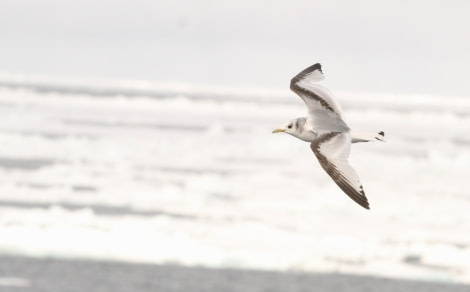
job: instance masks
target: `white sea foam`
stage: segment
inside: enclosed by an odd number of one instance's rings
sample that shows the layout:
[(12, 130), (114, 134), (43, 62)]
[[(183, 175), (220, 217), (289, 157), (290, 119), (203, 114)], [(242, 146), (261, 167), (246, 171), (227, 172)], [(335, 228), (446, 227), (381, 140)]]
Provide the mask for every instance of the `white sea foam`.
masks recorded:
[[(101, 98), (85, 92), (39, 92), (32, 88), (3, 86), (0, 93), (0, 253), (36, 256), (103, 259), (155, 263), (175, 262), (188, 265), (244, 267), (287, 270), (336, 271), (433, 280), (470, 282), (470, 212), (470, 194), (466, 186), (469, 178), (470, 140), (466, 135), (470, 127), (470, 98), (443, 97), (337, 94), (349, 125), (362, 130), (385, 131), (387, 143), (354, 144), (350, 160), (360, 175), (373, 210), (367, 211), (360, 209), (336, 187), (319, 166), (307, 145), (290, 137), (271, 135), (271, 131), (287, 119), (304, 115), (305, 109), (301, 101), (293, 95), (277, 95), (273, 103), (266, 103), (268, 96), (254, 92), (240, 94), (226, 89), (226, 100), (216, 91), (209, 91), (208, 98), (191, 98), (181, 91), (167, 97), (118, 95)], [(197, 96), (206, 96), (202, 89)]]

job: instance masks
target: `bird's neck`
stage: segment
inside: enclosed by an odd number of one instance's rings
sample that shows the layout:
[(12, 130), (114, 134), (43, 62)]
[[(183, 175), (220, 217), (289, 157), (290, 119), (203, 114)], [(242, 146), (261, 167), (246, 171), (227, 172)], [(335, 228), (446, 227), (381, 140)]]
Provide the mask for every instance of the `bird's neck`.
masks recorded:
[(292, 132), (291, 135), (297, 138), (307, 142), (311, 142), (315, 140), (317, 136), (313, 131), (309, 130), (305, 127), (306, 123), (306, 118), (297, 118), (294, 126), (296, 130), (293, 134)]

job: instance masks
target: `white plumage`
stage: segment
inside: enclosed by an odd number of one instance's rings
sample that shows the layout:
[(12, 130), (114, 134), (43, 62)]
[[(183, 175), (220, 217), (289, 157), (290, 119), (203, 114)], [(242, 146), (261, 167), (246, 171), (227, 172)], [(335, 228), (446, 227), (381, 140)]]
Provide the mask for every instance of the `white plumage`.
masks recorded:
[(360, 142), (377, 141), (375, 140), (383, 141), (384, 133), (382, 132), (373, 135), (369, 135), (352, 136), (350, 129), (343, 119), (341, 112), (341, 108), (330, 91), (325, 87), (315, 83), (325, 79), (319, 62), (307, 68), (295, 76), (291, 81), (290, 87), (292, 91), (299, 95), (306, 104), (308, 111), (307, 117), (298, 118), (288, 121), (280, 128), (273, 131), (273, 133), (284, 132), (304, 141), (311, 142), (310, 146), (313, 152), (316, 156), (322, 167), (342, 190), (352, 199), (364, 208), (369, 209), (369, 204), (364, 192), (362, 185), (356, 172), (348, 163), (351, 143)]

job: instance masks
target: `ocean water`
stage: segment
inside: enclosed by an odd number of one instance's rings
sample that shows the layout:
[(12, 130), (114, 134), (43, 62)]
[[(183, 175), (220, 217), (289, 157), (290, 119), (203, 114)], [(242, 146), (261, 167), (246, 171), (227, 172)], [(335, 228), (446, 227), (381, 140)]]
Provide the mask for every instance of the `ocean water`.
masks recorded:
[(141, 82), (99, 82), (52, 79), (22, 79), (0, 76), (0, 255), (107, 260), (144, 263), (172, 263), (191, 266), (252, 268), (285, 271), (340, 272), (437, 281), (470, 283), (470, 133), (470, 97), (369, 94), (334, 92), (343, 108), (345, 119), (353, 129), (368, 131), (386, 131), (386, 142), (363, 143), (352, 145), (350, 162), (359, 174), (371, 206), (371, 211), (364, 210), (345, 195), (323, 171), (306, 143), (284, 134), (272, 135), (271, 131), (289, 119), (305, 115), (305, 108), (301, 100), (288, 90), (282, 91), (201, 87), (173, 84), (153, 84)]

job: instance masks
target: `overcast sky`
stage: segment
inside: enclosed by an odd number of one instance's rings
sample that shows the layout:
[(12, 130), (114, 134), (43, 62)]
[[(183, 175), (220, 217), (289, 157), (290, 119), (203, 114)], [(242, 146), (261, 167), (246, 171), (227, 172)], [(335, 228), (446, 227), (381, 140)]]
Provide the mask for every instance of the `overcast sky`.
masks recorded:
[(316, 62), (322, 62), (329, 84), (339, 90), (375, 92), (470, 95), (470, 1), (378, 1), (374, 0), (362, 1), (262, 1), (156, 0), (152, 1), (136, 0), (29, 0), (0, 0), (0, 72), (90, 78), (113, 78), (228, 86), (287, 88), (290, 78), (304, 68)]

